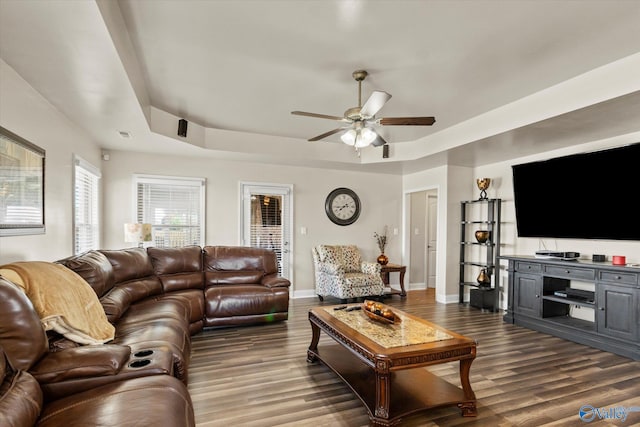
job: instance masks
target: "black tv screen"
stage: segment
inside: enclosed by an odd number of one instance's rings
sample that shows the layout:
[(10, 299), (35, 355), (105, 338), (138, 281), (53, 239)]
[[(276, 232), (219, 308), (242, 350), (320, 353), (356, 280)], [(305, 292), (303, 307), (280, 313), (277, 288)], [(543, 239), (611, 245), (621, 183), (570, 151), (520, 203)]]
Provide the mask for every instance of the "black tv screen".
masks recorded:
[(640, 240), (640, 210), (636, 207), (640, 197), (640, 143), (616, 148), (572, 155), (512, 166), (515, 209), (518, 237), (623, 240)]

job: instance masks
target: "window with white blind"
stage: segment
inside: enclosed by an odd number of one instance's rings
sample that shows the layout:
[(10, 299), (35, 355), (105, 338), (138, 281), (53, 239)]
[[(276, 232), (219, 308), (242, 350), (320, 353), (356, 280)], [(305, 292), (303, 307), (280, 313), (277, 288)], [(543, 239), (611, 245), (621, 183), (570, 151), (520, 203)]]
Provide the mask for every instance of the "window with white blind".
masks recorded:
[(99, 213), (99, 180), (101, 176), (100, 171), (95, 167), (78, 156), (74, 156), (74, 253), (79, 254), (94, 249), (99, 249), (100, 242), (99, 239), (100, 232)]
[(192, 178), (140, 175), (134, 175), (134, 182), (136, 199), (135, 203), (136, 209), (135, 215), (137, 223), (148, 223), (152, 225), (152, 246), (159, 247), (179, 247), (193, 245), (204, 246), (205, 226), (205, 217), (204, 213), (205, 201), (205, 178)]

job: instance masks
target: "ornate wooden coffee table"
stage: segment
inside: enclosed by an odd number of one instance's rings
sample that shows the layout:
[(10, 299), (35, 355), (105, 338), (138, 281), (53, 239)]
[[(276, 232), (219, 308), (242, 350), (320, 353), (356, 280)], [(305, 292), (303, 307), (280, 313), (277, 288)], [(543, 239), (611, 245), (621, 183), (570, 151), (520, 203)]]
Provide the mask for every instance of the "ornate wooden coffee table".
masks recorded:
[[(463, 416), (477, 416), (476, 399), (469, 381), (470, 366), (476, 355), (476, 344), (474, 340), (442, 328), (425, 320), (392, 308), (401, 321), (394, 324), (380, 323), (370, 319), (360, 310), (353, 311), (333, 310), (337, 306), (315, 307), (308, 312), (312, 330), (312, 339), (307, 354), (307, 362), (319, 360), (335, 372), (356, 394), (367, 408), (372, 426), (386, 426), (398, 424), (403, 417), (421, 410), (444, 406), (457, 405), (461, 410)], [(415, 369), (430, 365), (460, 361), (460, 388), (436, 376), (425, 369)], [(340, 344), (324, 344), (318, 349), (321, 330)]]

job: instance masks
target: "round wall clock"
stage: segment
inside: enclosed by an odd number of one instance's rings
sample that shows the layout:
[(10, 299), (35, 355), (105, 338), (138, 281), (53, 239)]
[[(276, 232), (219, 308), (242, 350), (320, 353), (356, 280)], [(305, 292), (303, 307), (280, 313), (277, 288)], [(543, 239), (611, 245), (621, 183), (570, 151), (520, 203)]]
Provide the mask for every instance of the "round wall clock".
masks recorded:
[(355, 222), (358, 218), (360, 214), (361, 208), (360, 200), (356, 193), (350, 189), (346, 188), (335, 188), (327, 197), (325, 203), (325, 210), (328, 217), (335, 224), (343, 226), (349, 225)]

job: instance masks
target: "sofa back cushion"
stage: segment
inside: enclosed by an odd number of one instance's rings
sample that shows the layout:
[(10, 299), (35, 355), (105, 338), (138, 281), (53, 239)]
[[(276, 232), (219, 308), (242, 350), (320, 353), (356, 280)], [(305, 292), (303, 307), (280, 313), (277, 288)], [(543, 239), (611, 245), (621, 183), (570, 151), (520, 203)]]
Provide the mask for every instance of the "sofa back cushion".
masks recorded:
[(128, 248), (130, 249), (112, 250), (100, 250), (101, 253), (104, 254), (113, 267), (114, 277), (116, 285), (123, 282), (143, 278), (154, 274), (153, 267), (147, 252), (144, 248)]
[(47, 337), (39, 316), (36, 312), (32, 303), (21, 288), (0, 275), (0, 345), (4, 350), (12, 367), (19, 370), (28, 370), (40, 360), (48, 351)]
[(113, 266), (115, 285), (108, 293), (101, 298), (101, 303), (110, 322), (115, 323), (128, 309), (131, 304), (146, 298), (162, 294), (162, 285), (159, 278), (155, 275), (152, 264), (145, 248), (130, 248), (119, 250), (99, 250)]
[(92, 250), (79, 255), (73, 256), (57, 261), (59, 263), (72, 270), (83, 278), (94, 290), (99, 298), (103, 296), (114, 286), (114, 280), (113, 267), (105, 255), (98, 251)]
[(150, 276), (145, 278), (133, 280), (118, 284), (105, 295), (100, 300), (108, 320), (112, 323), (115, 324), (129, 308), (132, 304), (149, 297), (161, 294), (162, 286), (158, 277), (154, 276)]
[(204, 246), (204, 259), (205, 285), (217, 284), (221, 285), (230, 284), (259, 284), (265, 276), (277, 274), (277, 262), (275, 252), (267, 249), (247, 247), (213, 246)]
[(360, 252), (356, 245), (319, 245), (317, 248), (318, 257), (320, 262), (335, 264), (343, 267), (346, 273), (359, 272), (361, 271), (361, 265), (362, 261)]
[(158, 276), (162, 284), (164, 292), (170, 292), (188, 289), (203, 289), (202, 248), (198, 246), (190, 246), (179, 248), (161, 248), (151, 247), (147, 249), (155, 274)]

